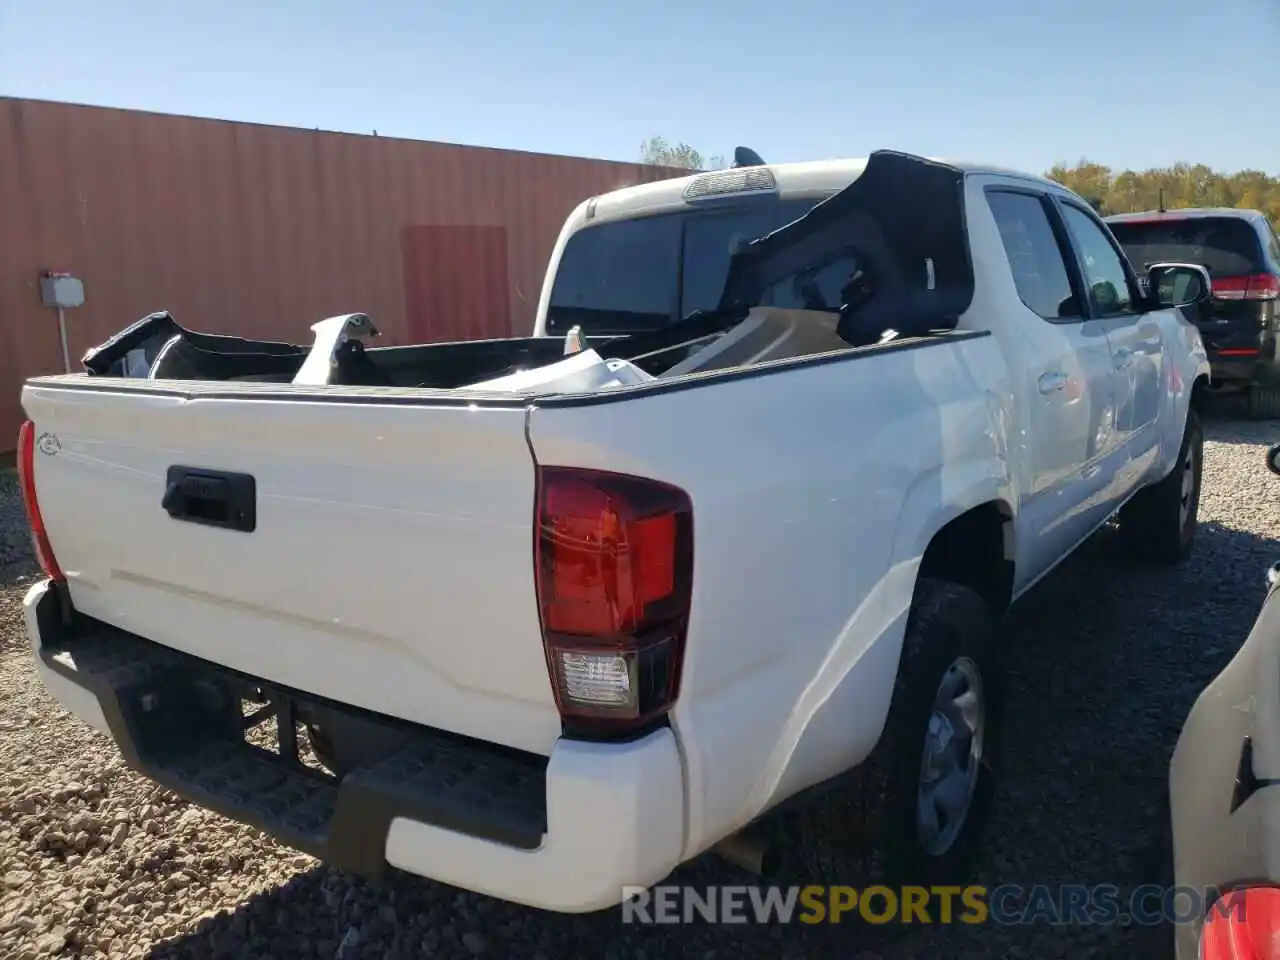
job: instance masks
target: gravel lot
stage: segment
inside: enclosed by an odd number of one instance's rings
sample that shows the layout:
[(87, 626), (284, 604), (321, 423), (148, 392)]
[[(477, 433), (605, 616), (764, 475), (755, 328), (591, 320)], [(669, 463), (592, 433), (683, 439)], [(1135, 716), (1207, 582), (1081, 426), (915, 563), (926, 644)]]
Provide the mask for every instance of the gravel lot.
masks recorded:
[[(34, 574), (12, 476), (0, 476), (0, 952), (2, 957), (363, 957), (728, 958), (751, 957), (1135, 957), (1149, 953), (1146, 932), (1116, 927), (934, 927), (876, 942), (866, 927), (622, 926), (617, 911), (579, 918), (540, 914), (429, 882), (403, 879), (376, 890), (156, 789), (124, 768), (110, 742), (65, 715), (37, 684), (22, 634), (19, 600)], [(1123, 563), (1101, 535), (1025, 600), (1008, 623), (1007, 677), (1009, 722), (1002, 755), (1004, 774), (977, 880), (987, 884), (1115, 883), (1123, 889), (1154, 881), (1168, 757), (1191, 701), (1241, 643), (1259, 609), (1263, 569), (1280, 551), (1280, 480), (1265, 472), (1263, 445), (1280, 440), (1280, 424), (1237, 423), (1210, 419), (1199, 543), (1191, 563), (1177, 572), (1150, 572)], [(744, 882), (745, 875), (713, 860), (680, 871), (691, 883)]]

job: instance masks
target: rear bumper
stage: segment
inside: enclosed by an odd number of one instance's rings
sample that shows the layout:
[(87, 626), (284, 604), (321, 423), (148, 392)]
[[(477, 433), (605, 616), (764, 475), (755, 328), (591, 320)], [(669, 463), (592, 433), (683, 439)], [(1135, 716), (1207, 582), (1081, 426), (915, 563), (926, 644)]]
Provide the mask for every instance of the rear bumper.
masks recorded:
[[(680, 756), (673, 732), (664, 728), (632, 743), (601, 744), (560, 739), (548, 759), (373, 715), (264, 684), (73, 613), (63, 592), (46, 581), (31, 587), (25, 598), (26, 627), (40, 677), (52, 695), (70, 712), (113, 739), (130, 767), (195, 803), (260, 829), (339, 868), (376, 880), (389, 867), (528, 906), (563, 912), (588, 912), (619, 904), (624, 886), (657, 884), (679, 863), (683, 846), (683, 782)], [(403, 741), (392, 753), (337, 778), (246, 742), (238, 689), (259, 685), (288, 706), (311, 703), (394, 728)]]
[[(1264, 331), (1258, 337), (1256, 341), (1245, 346), (1235, 343), (1219, 348), (1206, 341), (1206, 349), (1211, 369), (1211, 376), (1215, 385), (1280, 387), (1280, 343), (1274, 334)], [(1251, 354), (1238, 352), (1245, 349), (1257, 351)]]
[(1280, 362), (1272, 360), (1259, 360), (1255, 358), (1215, 357), (1210, 355), (1211, 378), (1214, 385), (1246, 387), (1251, 386), (1280, 387)]

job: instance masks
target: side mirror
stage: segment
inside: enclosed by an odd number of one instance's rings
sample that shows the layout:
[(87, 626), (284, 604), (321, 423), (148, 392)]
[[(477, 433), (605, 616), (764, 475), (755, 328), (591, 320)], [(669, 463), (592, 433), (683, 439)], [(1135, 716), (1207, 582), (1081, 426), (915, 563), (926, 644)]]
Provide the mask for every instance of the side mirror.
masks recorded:
[(1266, 459), (1268, 468), (1275, 474), (1280, 475), (1280, 444), (1275, 444), (1269, 448)]
[(1206, 269), (1199, 265), (1179, 263), (1157, 263), (1149, 267), (1147, 275), (1147, 288), (1150, 298), (1157, 307), (1181, 307), (1199, 303), (1209, 298), (1212, 287), (1211, 280)]

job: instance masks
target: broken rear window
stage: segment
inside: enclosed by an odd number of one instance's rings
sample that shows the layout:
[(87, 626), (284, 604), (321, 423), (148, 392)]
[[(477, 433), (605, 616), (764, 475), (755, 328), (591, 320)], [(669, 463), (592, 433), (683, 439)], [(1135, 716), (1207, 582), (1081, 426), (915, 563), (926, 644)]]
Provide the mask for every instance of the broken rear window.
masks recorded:
[(754, 201), (725, 209), (705, 209), (602, 223), (579, 230), (567, 242), (555, 277), (547, 315), (547, 332), (562, 333), (579, 324), (586, 335), (631, 334), (656, 330), (698, 309), (712, 309), (718, 305), (732, 254), (746, 244), (804, 215), (818, 200), (812, 199)]

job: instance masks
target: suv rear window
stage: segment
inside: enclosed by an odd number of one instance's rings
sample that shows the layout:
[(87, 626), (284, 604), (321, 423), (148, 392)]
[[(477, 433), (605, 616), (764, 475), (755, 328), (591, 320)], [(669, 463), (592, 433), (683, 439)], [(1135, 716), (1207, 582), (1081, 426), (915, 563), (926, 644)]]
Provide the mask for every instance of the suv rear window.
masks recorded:
[(547, 332), (562, 333), (577, 324), (589, 335), (638, 333), (657, 329), (696, 310), (713, 308), (718, 304), (734, 250), (802, 216), (817, 202), (817, 198), (757, 201), (728, 209), (690, 211), (603, 223), (581, 229), (566, 243), (553, 285), (547, 316)]
[(1250, 274), (1266, 270), (1261, 243), (1253, 226), (1245, 220), (1232, 217), (1189, 217), (1184, 219), (1163, 219), (1158, 221), (1112, 222), (1108, 225), (1122, 246), (1135, 269), (1141, 273), (1156, 262), (1187, 262), (1204, 266), (1212, 276), (1224, 277)]

